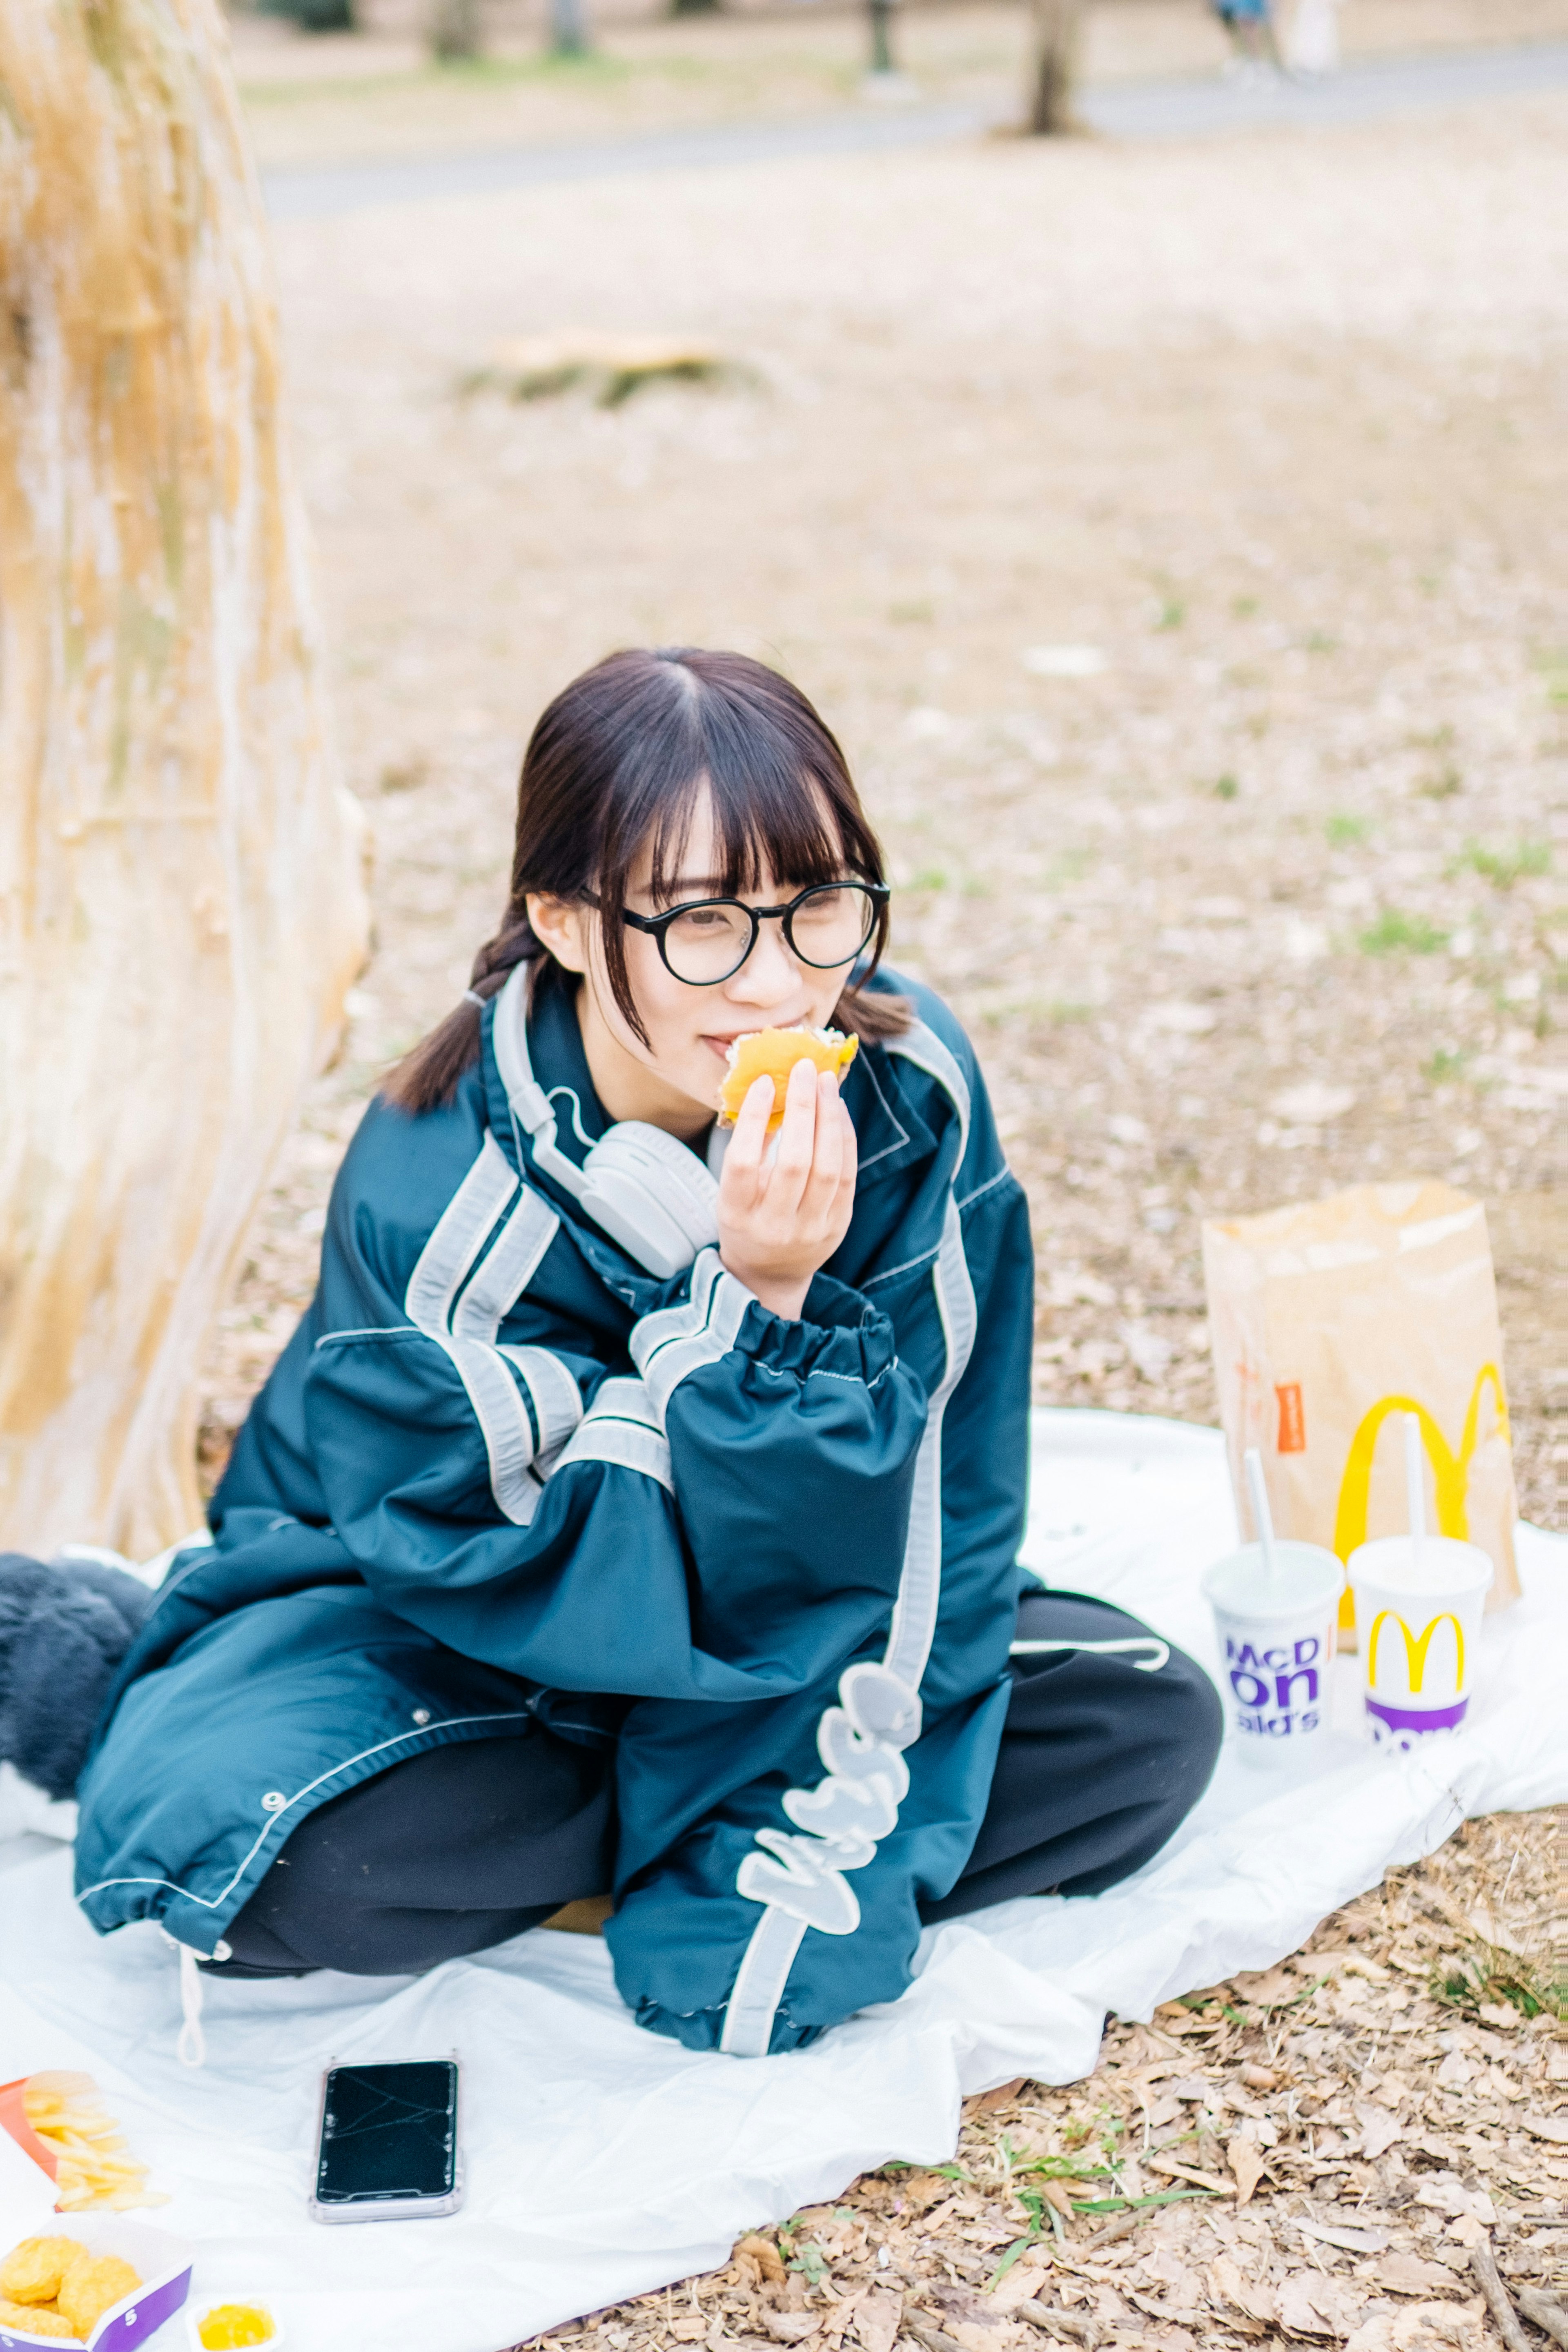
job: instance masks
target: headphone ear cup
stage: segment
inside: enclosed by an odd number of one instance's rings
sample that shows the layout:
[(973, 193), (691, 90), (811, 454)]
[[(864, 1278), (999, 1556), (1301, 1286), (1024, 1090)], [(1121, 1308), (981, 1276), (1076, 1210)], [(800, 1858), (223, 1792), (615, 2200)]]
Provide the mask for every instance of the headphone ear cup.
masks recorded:
[(717, 1181), (702, 1161), (677, 1139), (641, 1121), (626, 1121), (611, 1128), (590, 1150), (584, 1164), (583, 1206), (595, 1222), (650, 1273), (666, 1279), (689, 1265), (700, 1249), (717, 1243)]

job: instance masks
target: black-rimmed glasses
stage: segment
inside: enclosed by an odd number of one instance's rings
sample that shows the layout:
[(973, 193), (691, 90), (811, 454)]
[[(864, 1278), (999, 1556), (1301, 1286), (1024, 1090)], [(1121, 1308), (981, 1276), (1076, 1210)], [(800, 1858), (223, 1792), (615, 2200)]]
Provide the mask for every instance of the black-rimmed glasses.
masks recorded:
[(811, 886), (784, 906), (758, 908), (728, 898), (686, 902), (650, 918), (624, 908), (626, 925), (656, 939), (664, 964), (675, 978), (689, 985), (713, 985), (738, 972), (754, 948), (763, 921), (780, 920), (785, 943), (801, 964), (823, 971), (852, 963), (869, 942), (890, 892), (886, 885), (856, 881)]

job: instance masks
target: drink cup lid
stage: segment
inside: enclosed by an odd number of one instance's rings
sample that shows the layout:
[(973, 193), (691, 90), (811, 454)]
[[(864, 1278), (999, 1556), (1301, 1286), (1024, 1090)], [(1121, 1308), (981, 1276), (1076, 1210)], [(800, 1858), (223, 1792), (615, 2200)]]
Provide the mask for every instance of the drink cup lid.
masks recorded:
[(1277, 1572), (1271, 1577), (1266, 1568), (1260, 1544), (1247, 1545), (1212, 1565), (1202, 1578), (1202, 1591), (1213, 1605), (1231, 1615), (1262, 1621), (1292, 1619), (1321, 1611), (1334, 1601), (1343, 1587), (1344, 1570), (1336, 1555), (1323, 1548), (1287, 1539), (1275, 1542)]
[(1480, 1547), (1457, 1538), (1430, 1535), (1421, 1538), (1417, 1559), (1413, 1538), (1404, 1535), (1369, 1540), (1351, 1554), (1348, 1571), (1352, 1585), (1424, 1598), (1468, 1598), (1487, 1591), (1496, 1572), (1490, 1557)]

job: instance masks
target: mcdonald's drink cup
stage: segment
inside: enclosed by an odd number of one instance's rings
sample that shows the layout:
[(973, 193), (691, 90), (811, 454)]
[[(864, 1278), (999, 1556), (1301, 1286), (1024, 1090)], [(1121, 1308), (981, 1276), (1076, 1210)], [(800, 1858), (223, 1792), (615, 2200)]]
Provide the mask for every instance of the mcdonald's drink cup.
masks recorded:
[(1366, 1678), (1366, 1709), (1374, 1742), (1406, 1750), (1419, 1739), (1458, 1729), (1466, 1715), (1486, 1595), (1495, 1573), (1490, 1557), (1476, 1545), (1438, 1536), (1424, 1536), (1417, 1544), (1407, 1535), (1373, 1540), (1352, 1551), (1349, 1564), (1360, 1649)]
[(1237, 1750), (1245, 1759), (1268, 1769), (1301, 1768), (1317, 1753), (1328, 1715), (1328, 1664), (1333, 1654), (1339, 1601), (1344, 1572), (1335, 1554), (1314, 1545), (1280, 1539), (1275, 1543), (1276, 1571), (1268, 1573), (1259, 1544), (1247, 1545), (1208, 1569), (1202, 1587), (1214, 1610), (1222, 1670), (1222, 1693)]

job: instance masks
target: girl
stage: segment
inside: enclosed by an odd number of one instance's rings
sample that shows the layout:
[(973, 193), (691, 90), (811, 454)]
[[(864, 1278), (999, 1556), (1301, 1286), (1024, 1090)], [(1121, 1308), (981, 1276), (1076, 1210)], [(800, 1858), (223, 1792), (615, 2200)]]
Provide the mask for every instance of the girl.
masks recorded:
[[(889, 892), (839, 746), (796, 688), (738, 655), (618, 653), (571, 685), (542, 715), (522, 765), (510, 900), (463, 1003), (398, 1068), (363, 1118), (334, 1187), (317, 1296), (253, 1408), (211, 1508), (212, 1545), (179, 1556), (118, 1669), (79, 1786), (79, 1900), (100, 1932), (153, 1917), (217, 1973), (405, 1973), (499, 1943), (607, 1888), (616, 1981), (642, 2024), (744, 2056), (791, 2049), (907, 1985), (921, 1927), (1018, 1894), (1098, 1892), (1145, 1862), (1207, 1783), (1221, 1721), (1214, 1690), (1194, 1664), (1101, 1601), (1020, 1589), (1033, 1307), (1027, 1205), (1003, 1159), (971, 1045), (938, 999), (880, 971)], [(797, 1063), (773, 1148), (773, 1081), (757, 1080), (728, 1133), (714, 1117), (732, 1040), (761, 1027), (836, 1024), (861, 1041), (842, 1084)]]

